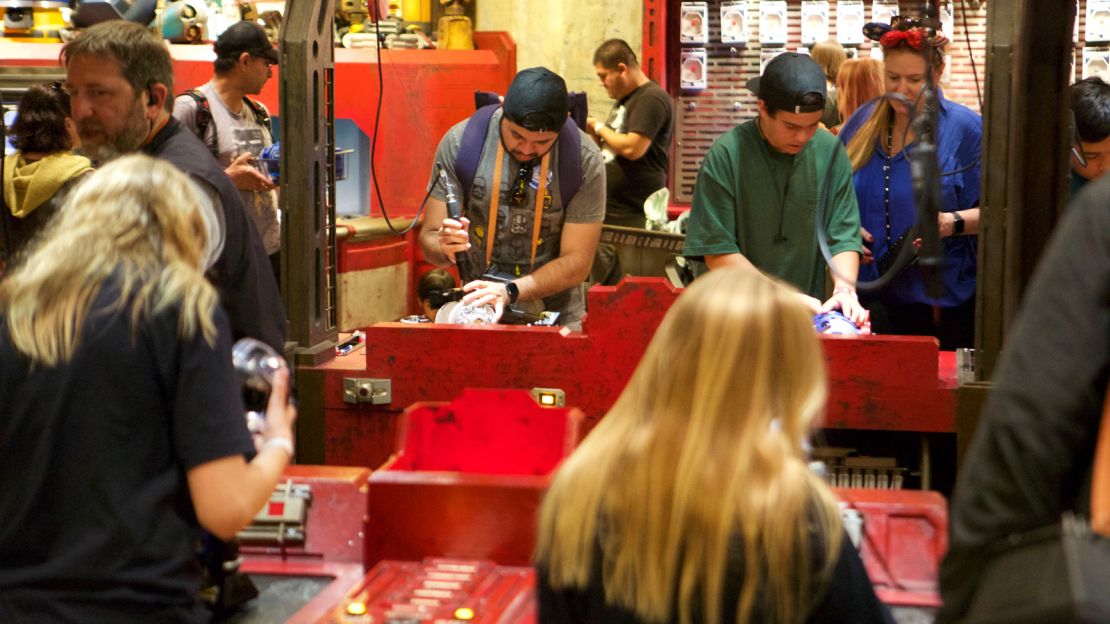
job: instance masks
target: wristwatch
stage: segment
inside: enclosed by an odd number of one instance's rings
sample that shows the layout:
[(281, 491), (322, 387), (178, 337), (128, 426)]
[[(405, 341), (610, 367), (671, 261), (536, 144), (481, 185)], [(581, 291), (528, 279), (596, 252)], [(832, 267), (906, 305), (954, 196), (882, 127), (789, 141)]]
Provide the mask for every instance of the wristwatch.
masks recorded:
[(961, 215), (960, 215), (958, 211), (953, 211), (952, 213), (954, 221), (953, 222), (953, 235), (963, 235), (965, 228), (965, 222)]
[(510, 305), (515, 303), (519, 296), (519, 287), (513, 281), (505, 282), (505, 286), (508, 296), (509, 300), (508, 302)]

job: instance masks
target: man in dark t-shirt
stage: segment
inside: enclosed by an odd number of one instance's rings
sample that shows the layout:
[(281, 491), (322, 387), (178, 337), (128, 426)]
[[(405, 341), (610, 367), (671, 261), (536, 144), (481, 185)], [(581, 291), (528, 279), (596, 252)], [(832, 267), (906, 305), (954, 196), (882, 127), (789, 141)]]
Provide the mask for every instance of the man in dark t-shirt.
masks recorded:
[(587, 129), (601, 144), (606, 165), (607, 191), (606, 224), (639, 227), (644, 227), (644, 201), (654, 192), (665, 187), (673, 122), (672, 104), (669, 95), (656, 83), (647, 78), (641, 69), (636, 56), (627, 43), (619, 39), (610, 39), (595, 51), (594, 64), (597, 75), (611, 98), (616, 100), (606, 121), (587, 117)]
[[(627, 43), (619, 39), (611, 39), (598, 46), (593, 59), (597, 76), (615, 102), (606, 121), (587, 117), (587, 129), (601, 147), (606, 167), (607, 195), (605, 225), (641, 228), (645, 226), (644, 201), (657, 190), (665, 188), (673, 123), (672, 103), (669, 95), (656, 83), (648, 79), (640, 67), (636, 56)], [(598, 247), (591, 273), (591, 283), (616, 284), (623, 275), (615, 247), (602, 242)]]

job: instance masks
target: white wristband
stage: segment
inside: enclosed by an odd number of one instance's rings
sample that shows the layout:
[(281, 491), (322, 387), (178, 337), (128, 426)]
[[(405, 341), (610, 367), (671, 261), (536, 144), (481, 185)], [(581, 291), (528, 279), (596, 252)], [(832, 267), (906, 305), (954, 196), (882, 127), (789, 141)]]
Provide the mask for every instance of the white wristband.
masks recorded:
[(264, 442), (259, 451), (260, 453), (265, 451), (269, 448), (275, 447), (284, 450), (291, 460), (294, 456), (294, 449), (293, 444), (290, 438), (283, 436), (276, 436)]
[(595, 135), (600, 135), (601, 129), (605, 127), (606, 127), (604, 122), (598, 121), (599, 122), (595, 122), (594, 127)]

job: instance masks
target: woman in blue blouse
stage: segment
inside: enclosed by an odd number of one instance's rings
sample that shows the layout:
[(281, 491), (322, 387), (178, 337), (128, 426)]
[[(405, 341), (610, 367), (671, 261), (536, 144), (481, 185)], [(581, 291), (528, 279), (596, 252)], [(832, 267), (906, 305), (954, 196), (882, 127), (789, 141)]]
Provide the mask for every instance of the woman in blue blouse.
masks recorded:
[[(899, 240), (912, 245), (921, 234), (909, 231), (915, 226), (916, 212), (908, 155), (917, 147), (916, 116), (923, 113), (925, 97), (919, 97), (926, 83), (926, 56), (922, 53), (928, 33), (913, 20), (900, 20), (892, 26), (869, 24), (864, 33), (881, 44), (884, 55), (884, 82), (887, 95), (860, 107), (845, 124), (839, 138), (847, 145), (861, 215), (862, 237), (871, 254), (866, 254), (859, 275), (860, 281), (878, 278), (880, 265), (886, 266), (898, 249)], [(937, 336), (943, 350), (974, 346), (974, 322), (979, 214), (980, 164), (982, 125), (980, 116), (966, 107), (945, 99), (938, 89), (935, 100), (938, 108), (938, 127), (934, 135), (937, 145), (943, 207), (937, 218), (944, 256), (943, 295), (933, 300), (916, 265), (904, 269), (889, 285), (871, 296), (872, 324), (876, 333)], [(934, 84), (939, 83), (944, 66), (942, 49), (934, 46), (932, 64)]]

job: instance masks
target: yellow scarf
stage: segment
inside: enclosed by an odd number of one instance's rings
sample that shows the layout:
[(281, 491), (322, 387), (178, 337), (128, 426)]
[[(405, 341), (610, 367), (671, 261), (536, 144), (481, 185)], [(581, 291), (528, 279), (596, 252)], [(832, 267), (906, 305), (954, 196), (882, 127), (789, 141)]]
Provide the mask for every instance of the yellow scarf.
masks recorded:
[(49, 154), (38, 161), (28, 162), (19, 151), (5, 159), (4, 176), (4, 196), (12, 215), (18, 218), (24, 218), (37, 208), (51, 199), (66, 182), (92, 169), (89, 159), (77, 155), (70, 151)]

